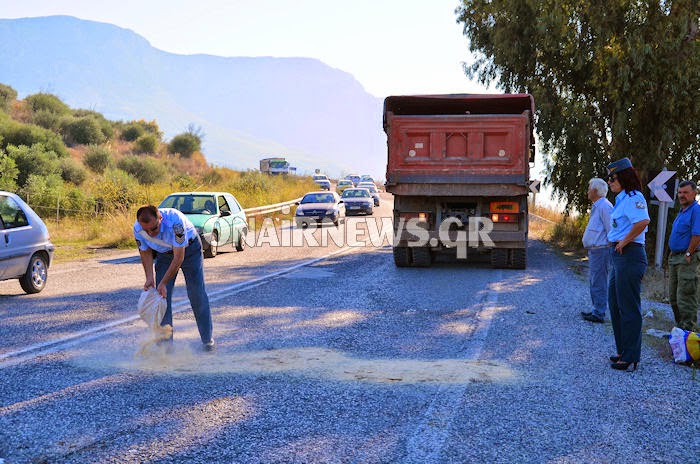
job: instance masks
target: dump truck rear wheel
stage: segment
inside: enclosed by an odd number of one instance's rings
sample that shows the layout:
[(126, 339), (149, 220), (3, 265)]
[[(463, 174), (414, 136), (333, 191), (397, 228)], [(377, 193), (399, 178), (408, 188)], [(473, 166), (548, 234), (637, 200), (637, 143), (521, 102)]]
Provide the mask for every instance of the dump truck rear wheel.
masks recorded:
[(431, 265), (431, 253), (430, 248), (426, 247), (416, 247), (412, 249), (413, 261), (414, 266), (419, 267), (427, 267)]
[(497, 268), (503, 268), (507, 267), (508, 261), (508, 249), (492, 249), (491, 254), (491, 263), (492, 267)]
[(410, 251), (408, 247), (393, 247), (393, 254), (395, 265), (398, 267), (409, 267), (411, 264), (411, 255)]
[(527, 264), (527, 249), (512, 249), (512, 267), (515, 269), (525, 269)]

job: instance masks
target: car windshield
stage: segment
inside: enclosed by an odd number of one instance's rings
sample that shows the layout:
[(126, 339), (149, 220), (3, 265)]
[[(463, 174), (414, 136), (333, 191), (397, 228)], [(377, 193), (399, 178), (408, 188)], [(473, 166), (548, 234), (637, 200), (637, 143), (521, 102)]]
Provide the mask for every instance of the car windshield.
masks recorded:
[(316, 203), (335, 203), (335, 197), (331, 194), (322, 194), (309, 194), (305, 195), (301, 201), (301, 204)]
[(277, 161), (270, 161), (269, 165), (270, 165), (271, 168), (285, 168), (287, 167), (289, 163), (285, 161), (275, 160)]
[(217, 211), (215, 199), (213, 195), (170, 195), (158, 206), (162, 208), (176, 208), (184, 214), (216, 214)]
[(349, 185), (353, 184), (352, 183), (351, 181), (347, 180), (342, 180), (338, 182), (338, 186)]
[(326, 175), (314, 175), (313, 178), (313, 180), (317, 181), (322, 180), (328, 180)]
[(343, 198), (365, 198), (370, 196), (369, 191), (362, 189), (363, 190), (357, 189), (353, 189), (355, 190), (347, 190), (343, 192)]

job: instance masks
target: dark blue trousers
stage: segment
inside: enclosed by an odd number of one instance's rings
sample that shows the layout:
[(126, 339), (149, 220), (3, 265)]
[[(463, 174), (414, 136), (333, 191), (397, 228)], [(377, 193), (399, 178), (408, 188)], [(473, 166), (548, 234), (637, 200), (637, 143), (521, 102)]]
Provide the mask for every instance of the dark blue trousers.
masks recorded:
[[(203, 254), (200, 240), (198, 236), (185, 250), (185, 254), (181, 269), (185, 278), (187, 293), (195, 318), (202, 343), (207, 343), (212, 340), (212, 321), (209, 300), (205, 289), (203, 269)], [(173, 258), (172, 253), (158, 253), (155, 261), (156, 285), (160, 282), (167, 271)], [(172, 295), (176, 278), (166, 284), (167, 292), (167, 309), (160, 325), (172, 324)]]
[(623, 254), (618, 254), (612, 246), (610, 250), (612, 266), (610, 275), (608, 291), (608, 303), (614, 335), (617, 353), (622, 356), (621, 361), (628, 362), (636, 362), (640, 361), (642, 320), (641, 307), (641, 282), (647, 267), (647, 257), (644, 247), (636, 244), (628, 244), (623, 250)]

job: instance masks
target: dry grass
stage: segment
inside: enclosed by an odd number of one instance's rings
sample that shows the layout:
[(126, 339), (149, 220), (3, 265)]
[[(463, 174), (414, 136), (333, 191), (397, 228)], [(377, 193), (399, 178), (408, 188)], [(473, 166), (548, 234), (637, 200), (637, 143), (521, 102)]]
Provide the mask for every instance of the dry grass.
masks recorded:
[[(56, 245), (55, 262), (62, 262), (82, 259), (94, 256), (97, 249), (105, 248), (118, 249), (127, 249), (136, 247), (132, 232), (137, 206), (128, 210), (101, 215), (88, 215), (81, 217), (63, 217), (57, 223), (55, 217), (44, 216), (44, 220), (49, 230), (52, 242)], [(169, 194), (177, 190), (214, 191), (227, 191), (233, 194), (244, 208), (249, 208), (288, 201), (299, 197), (308, 191), (314, 189), (314, 182), (305, 177), (277, 177), (254, 173), (243, 173), (227, 169), (217, 168), (218, 175), (216, 184), (199, 184), (193, 188), (181, 189), (172, 184), (158, 184), (142, 188), (148, 203), (157, 204)], [(291, 214), (276, 213), (268, 216), (272, 216), (276, 219), (291, 218)], [(263, 221), (263, 217), (257, 217), (255, 223), (259, 227)]]

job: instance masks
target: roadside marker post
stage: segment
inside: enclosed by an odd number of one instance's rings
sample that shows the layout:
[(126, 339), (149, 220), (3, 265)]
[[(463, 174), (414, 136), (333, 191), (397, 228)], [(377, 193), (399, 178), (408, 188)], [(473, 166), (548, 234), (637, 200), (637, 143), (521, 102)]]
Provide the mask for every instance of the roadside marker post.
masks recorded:
[(664, 168), (648, 185), (653, 195), (658, 201), (651, 203), (654, 204), (658, 203), (659, 209), (656, 240), (655, 257), (655, 266), (658, 270), (662, 267), (668, 212), (669, 208), (674, 204), (678, 181), (676, 177), (676, 171), (668, 171)]

